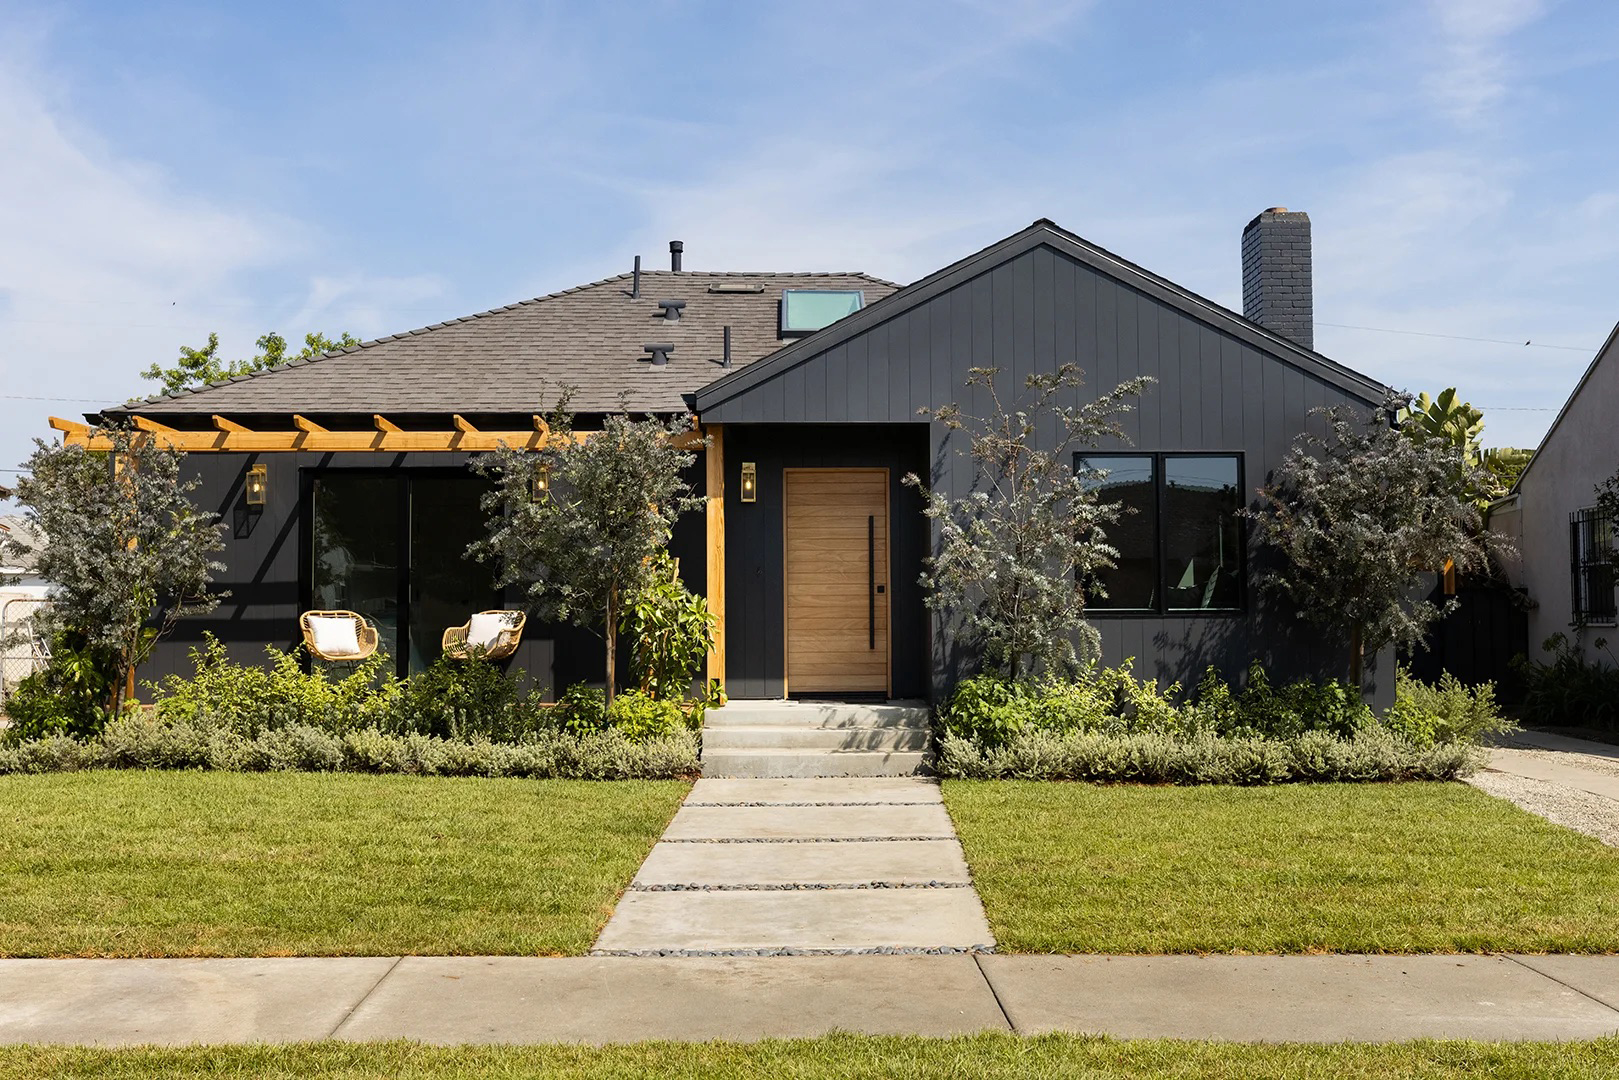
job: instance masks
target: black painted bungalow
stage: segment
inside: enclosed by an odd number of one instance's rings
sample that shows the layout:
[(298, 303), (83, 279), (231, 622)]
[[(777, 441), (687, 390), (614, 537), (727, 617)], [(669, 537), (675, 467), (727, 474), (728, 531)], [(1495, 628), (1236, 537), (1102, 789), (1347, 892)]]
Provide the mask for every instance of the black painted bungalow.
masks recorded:
[[(172, 396), (105, 410), (192, 451), (204, 499), (229, 525), (225, 603), (160, 646), (144, 677), (187, 668), (186, 652), (210, 631), (243, 660), (298, 641), (298, 613), (315, 607), (356, 610), (374, 622), (402, 674), (433, 662), (443, 630), (481, 609), (522, 604), (493, 590), (487, 569), (462, 554), (481, 528), (480, 482), (466, 463), (499, 443), (536, 446), (548, 436), (540, 419), (567, 385), (582, 429), (614, 409), (688, 415), (710, 442), (692, 476), (709, 508), (682, 521), (672, 545), (690, 587), (707, 595), (724, 628), (709, 667), (735, 698), (806, 696), (932, 698), (968, 665), (946, 618), (928, 613), (918, 580), (931, 536), (906, 472), (958, 493), (974, 481), (958, 439), (917, 411), (955, 401), (983, 414), (965, 386), (969, 367), (998, 366), (1011, 386), (1030, 372), (1075, 362), (1100, 389), (1142, 373), (1158, 380), (1127, 419), (1128, 441), (1095, 450), (1113, 497), (1136, 510), (1113, 535), (1122, 557), (1094, 614), (1109, 663), (1135, 657), (1138, 672), (1193, 683), (1210, 664), (1233, 675), (1257, 657), (1283, 677), (1338, 673), (1343, 653), (1254, 586), (1259, 561), (1239, 514), (1320, 405), (1375, 405), (1385, 388), (1312, 350), (1308, 217), (1276, 209), (1254, 218), (1243, 239), (1245, 318), (1043, 221), (904, 288), (863, 274), (714, 273), (683, 270), (674, 244), (671, 269), (624, 275)], [(514, 664), (551, 689), (603, 676), (597, 639), (574, 629), (530, 623)], [(71, 440), (85, 438), (83, 427), (55, 420)]]

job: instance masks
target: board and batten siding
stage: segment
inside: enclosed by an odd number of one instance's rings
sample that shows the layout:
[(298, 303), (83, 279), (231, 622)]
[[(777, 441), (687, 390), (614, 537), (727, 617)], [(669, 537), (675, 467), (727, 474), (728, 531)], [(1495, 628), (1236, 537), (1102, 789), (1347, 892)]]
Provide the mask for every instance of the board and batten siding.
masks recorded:
[[(701, 409), (703, 422), (725, 424), (729, 433), (756, 424), (915, 424), (919, 410), (958, 401), (969, 415), (987, 416), (992, 408), (984, 387), (966, 387), (971, 367), (997, 367), (1002, 397), (1021, 391), (1026, 376), (1075, 363), (1087, 382), (1068, 403), (1142, 374), (1157, 380), (1120, 423), (1127, 439), (1103, 444), (1106, 450), (1241, 452), (1249, 502), (1301, 432), (1326, 427), (1310, 410), (1345, 403), (1365, 410), (1369, 399), (1283, 353), (1270, 353), (1209, 320), (1048, 246), (1037, 246), (895, 314), (820, 352), (806, 351), (791, 366)], [(1347, 662), (1314, 629), (1260, 595), (1251, 580), (1257, 561), (1251, 557), (1245, 613), (1152, 617), (1097, 616), (1106, 663), (1135, 658), (1138, 673), (1194, 684), (1211, 664), (1232, 677), (1257, 658), (1282, 677), (1342, 674)], [(974, 481), (962, 438), (933, 423), (928, 453), (930, 483), (956, 496), (969, 492)], [(935, 693), (955, 682), (968, 663), (945, 624), (933, 626), (932, 682)], [(1392, 661), (1382, 658), (1377, 698), (1392, 698)], [(1041, 433), (1050, 446), (1058, 436), (1053, 422)]]

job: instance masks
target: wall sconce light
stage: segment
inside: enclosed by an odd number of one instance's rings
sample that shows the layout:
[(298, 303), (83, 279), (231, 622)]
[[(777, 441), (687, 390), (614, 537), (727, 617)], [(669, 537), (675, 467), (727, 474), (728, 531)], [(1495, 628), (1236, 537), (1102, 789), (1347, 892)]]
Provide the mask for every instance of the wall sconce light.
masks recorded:
[(755, 503), (757, 498), (757, 475), (756, 464), (752, 462), (743, 462), (741, 466), (741, 486), (740, 501), (744, 503)]
[(256, 464), (249, 468), (246, 475), (245, 492), (245, 503), (250, 506), (265, 506), (267, 498), (267, 464)]
[(533, 481), (532, 493), (535, 498), (541, 497), (549, 491), (550, 481), (550, 470), (548, 466), (543, 466), (536, 471)]

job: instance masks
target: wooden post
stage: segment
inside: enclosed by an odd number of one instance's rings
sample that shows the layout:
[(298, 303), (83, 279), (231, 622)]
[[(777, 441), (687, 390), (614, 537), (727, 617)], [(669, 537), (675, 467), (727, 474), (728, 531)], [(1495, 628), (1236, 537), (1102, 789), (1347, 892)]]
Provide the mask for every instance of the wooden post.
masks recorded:
[(707, 656), (707, 678), (725, 683), (726, 626), (725, 609), (725, 534), (724, 489), (725, 464), (724, 453), (724, 433), (722, 425), (708, 425), (704, 430), (710, 441), (705, 451), (707, 560), (706, 569), (706, 597), (709, 610), (715, 617), (714, 644)]

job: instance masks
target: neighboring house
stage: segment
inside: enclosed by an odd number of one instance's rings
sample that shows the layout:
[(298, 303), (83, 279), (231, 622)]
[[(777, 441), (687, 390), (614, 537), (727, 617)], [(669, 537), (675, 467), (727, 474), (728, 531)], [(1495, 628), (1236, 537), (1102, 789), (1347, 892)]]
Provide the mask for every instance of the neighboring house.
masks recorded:
[[(1125, 422), (1130, 441), (1097, 449), (1115, 496), (1139, 510), (1115, 534), (1123, 557), (1094, 613), (1109, 663), (1133, 657), (1142, 673), (1194, 683), (1210, 664), (1233, 676), (1258, 658), (1281, 678), (1342, 673), (1346, 653), (1259, 590), (1240, 514), (1320, 406), (1378, 404), (1386, 388), (1312, 351), (1309, 217), (1279, 209), (1258, 215), (1243, 233), (1244, 297), (1252, 322), (1042, 220), (905, 288), (861, 274), (713, 273), (673, 269), (614, 278), (181, 394), (104, 410), (106, 420), (131, 420), (196, 453), (204, 501), (230, 525), (224, 605), (160, 646), (148, 676), (179, 668), (204, 629), (221, 636), (239, 657), (296, 640), (298, 611), (316, 605), (356, 609), (376, 621), (402, 671), (431, 662), (444, 627), (464, 622), (467, 611), (519, 600), (492, 593), (485, 568), (461, 556), (482, 525), (468, 457), (503, 440), (532, 447), (545, 437), (534, 419), (569, 384), (582, 429), (621, 407), (691, 416), (712, 442), (693, 474), (710, 507), (681, 521), (671, 546), (687, 581), (723, 619), (712, 671), (736, 698), (823, 696), (936, 697), (968, 663), (951, 619), (928, 613), (918, 580), (931, 538), (918, 493), (900, 482), (910, 471), (957, 495), (974, 483), (962, 439), (917, 412), (958, 400), (972, 413), (988, 411), (982, 393), (965, 389), (969, 367), (998, 366), (1009, 389), (1033, 372), (1073, 361), (1100, 390), (1142, 373), (1158, 380)], [(515, 663), (553, 687), (602, 676), (598, 645), (582, 632), (531, 623)], [(1392, 696), (1392, 662), (1376, 665), (1379, 698)], [(83, 426), (52, 421), (80, 441)]]
[(1619, 651), (1619, 637), (1614, 568), (1606, 556), (1619, 540), (1619, 523), (1596, 512), (1596, 486), (1619, 471), (1619, 329), (1618, 325), (1585, 372), (1510, 494), (1491, 509), (1490, 526), (1514, 540), (1519, 555), (1509, 562), (1508, 575), (1513, 585), (1526, 590), (1531, 606), (1528, 616), (1531, 659), (1541, 658), (1541, 644), (1554, 633), (1565, 633), (1589, 661), (1612, 664), (1612, 655), (1596, 648), (1596, 638), (1605, 637)]

